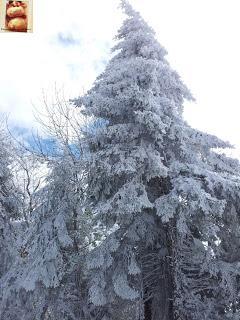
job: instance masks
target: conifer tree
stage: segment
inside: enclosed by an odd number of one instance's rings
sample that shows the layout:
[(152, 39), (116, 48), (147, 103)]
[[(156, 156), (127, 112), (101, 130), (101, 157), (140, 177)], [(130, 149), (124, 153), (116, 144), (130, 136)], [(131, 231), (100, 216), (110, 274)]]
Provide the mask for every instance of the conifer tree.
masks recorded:
[[(2, 289), (2, 282), (11, 266), (14, 262), (18, 254), (16, 241), (20, 223), (22, 203), (19, 190), (17, 188), (14, 183), (13, 175), (11, 171), (13, 166), (14, 157), (14, 153), (11, 142), (1, 123), (0, 134), (0, 142), (1, 146), (0, 151), (0, 292)], [(2, 296), (0, 293), (0, 319), (4, 320), (8, 318), (3, 318), (1, 304), (2, 300)]]
[(89, 226), (91, 218), (88, 212), (83, 210), (82, 206), (84, 171), (82, 165), (82, 160), (72, 157), (67, 150), (58, 150), (61, 154), (53, 159), (49, 159), (49, 173), (46, 179), (46, 184), (38, 193), (39, 202), (37, 207), (32, 211), (28, 227), (18, 241), (18, 252), (5, 274), (0, 281), (0, 320), (20, 319), (29, 320), (49, 320), (66, 319), (76, 320), (84, 314), (84, 289), (85, 276), (83, 271), (84, 261), (84, 256), (90, 236)]
[(91, 303), (103, 313), (96, 319), (113, 319), (117, 313), (125, 317), (125, 313), (131, 310), (131, 319), (155, 320), (160, 319), (208, 320), (231, 319), (238, 314), (239, 274), (239, 201), (240, 194), (239, 163), (215, 150), (232, 147), (229, 143), (222, 141), (216, 137), (191, 128), (183, 119), (183, 100), (193, 100), (192, 96), (180, 77), (170, 66), (165, 57), (167, 52), (156, 40), (154, 32), (126, 0), (122, 0), (122, 7), (127, 17), (117, 35), (118, 44), (112, 49), (115, 54), (87, 94), (75, 100), (75, 105), (81, 108), (83, 113), (95, 119), (100, 119), (105, 125), (97, 131), (85, 133), (85, 139), (89, 147), (90, 154), (88, 178), (88, 203), (93, 210), (97, 225), (106, 228), (106, 237), (90, 253), (88, 259), (88, 267), (90, 271), (89, 294)]
[(11, 220), (17, 218), (18, 212), (17, 207), (20, 203), (18, 203), (17, 191), (14, 186), (13, 179), (10, 169), (11, 162), (12, 162), (10, 150), (10, 143), (6, 137), (4, 130), (0, 127), (0, 141), (1, 145), (0, 154), (0, 262), (0, 278), (4, 275), (11, 263), (15, 253), (13, 244), (15, 236), (14, 235), (14, 229), (12, 225)]

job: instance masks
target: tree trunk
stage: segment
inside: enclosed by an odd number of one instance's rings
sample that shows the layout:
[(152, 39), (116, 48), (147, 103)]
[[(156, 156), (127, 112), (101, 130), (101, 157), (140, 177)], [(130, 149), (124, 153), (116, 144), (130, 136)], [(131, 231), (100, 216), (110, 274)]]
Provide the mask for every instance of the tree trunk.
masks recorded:
[(144, 255), (142, 260), (145, 267), (143, 270), (144, 298), (145, 299), (144, 306), (144, 320), (174, 320), (174, 308), (173, 304), (174, 292), (174, 267), (173, 263), (174, 257), (174, 247), (173, 249), (174, 235), (171, 231), (175, 230), (172, 226), (164, 227), (160, 222), (159, 229), (161, 229), (159, 243), (161, 245), (161, 249), (159, 249), (159, 245), (152, 248), (145, 249)]
[(144, 320), (152, 320), (152, 299), (148, 299), (150, 300), (145, 301), (144, 306)]

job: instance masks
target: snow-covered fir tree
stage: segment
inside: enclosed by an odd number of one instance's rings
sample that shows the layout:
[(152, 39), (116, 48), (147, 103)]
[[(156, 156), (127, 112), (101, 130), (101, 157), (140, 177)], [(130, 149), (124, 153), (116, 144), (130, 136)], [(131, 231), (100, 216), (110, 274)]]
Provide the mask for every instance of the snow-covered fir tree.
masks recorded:
[[(1, 146), (0, 151), (0, 292), (2, 288), (1, 284), (8, 271), (14, 262), (18, 254), (17, 237), (18, 233), (21, 229), (21, 222), (20, 224), (22, 203), (20, 193), (14, 182), (14, 178), (12, 172), (14, 157), (14, 152), (12, 142), (9, 138), (1, 123), (0, 134), (0, 142)], [(0, 319), (7, 319), (2, 317), (2, 308), (0, 307)], [(0, 306), (2, 301), (2, 296), (0, 293)]]
[(82, 161), (76, 158), (72, 158), (67, 151), (61, 157), (50, 161), (50, 172), (48, 176), (46, 185), (39, 191), (41, 203), (32, 211), (28, 227), (18, 242), (19, 251), (11, 265), (0, 281), (0, 320), (8, 320), (17, 319), (26, 320), (48, 320), (66, 319), (78, 320), (86, 311), (84, 297), (84, 284), (86, 280), (84, 273), (84, 254), (89, 243), (90, 233), (89, 227), (91, 218), (88, 211), (81, 207), (84, 185), (84, 171), (81, 165)]
[(127, 17), (117, 35), (118, 44), (112, 49), (115, 54), (87, 94), (75, 100), (75, 105), (82, 108), (84, 113), (93, 118), (103, 120), (104, 126), (97, 131), (84, 135), (91, 154), (88, 178), (88, 203), (94, 212), (96, 224), (107, 229), (107, 238), (89, 253), (88, 266), (90, 274), (89, 291), (90, 302), (95, 305), (100, 319), (127, 318), (127, 313), (131, 314), (130, 319), (163, 320), (183, 319), (188, 320), (207, 320), (232, 319), (238, 315), (240, 258), (239, 249), (240, 186), (239, 163), (216, 151), (217, 148), (230, 148), (229, 144), (213, 136), (191, 128), (183, 119), (183, 100), (193, 100), (192, 96), (180, 77), (170, 66), (165, 57), (167, 52), (156, 40), (154, 32), (128, 2), (123, 0), (122, 7)]
[(10, 142), (7, 138), (3, 128), (0, 128), (0, 142), (1, 146), (0, 151), (0, 279), (8, 269), (14, 259), (15, 252), (13, 244), (14, 243), (15, 235), (14, 228), (12, 224), (12, 220), (18, 218), (18, 206), (20, 203), (18, 196), (18, 194), (13, 182), (13, 177), (11, 173), (10, 166), (12, 162)]

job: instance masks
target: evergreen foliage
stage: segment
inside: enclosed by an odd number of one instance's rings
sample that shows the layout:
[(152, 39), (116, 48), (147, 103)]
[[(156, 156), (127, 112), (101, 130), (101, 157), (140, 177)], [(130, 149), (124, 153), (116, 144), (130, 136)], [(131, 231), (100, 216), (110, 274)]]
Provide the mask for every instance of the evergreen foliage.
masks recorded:
[(84, 312), (83, 297), (85, 277), (84, 273), (85, 253), (90, 241), (90, 227), (91, 215), (82, 206), (82, 199), (84, 195), (84, 172), (81, 161), (71, 157), (66, 151), (62, 156), (49, 163), (50, 169), (46, 184), (38, 194), (42, 201), (33, 211), (26, 227), (16, 238), (17, 254), (0, 281), (0, 320), (23, 319), (29, 320), (58, 319), (77, 319)]
[(95, 216), (97, 223), (106, 227), (108, 235), (104, 241), (90, 253), (88, 265), (91, 271), (89, 289), (90, 300), (94, 305), (107, 307), (110, 319), (114, 317), (119, 300), (130, 301), (138, 306), (134, 319), (187, 319), (191, 320), (208, 319), (227, 319), (229, 312), (232, 316), (238, 312), (239, 274), (239, 255), (235, 253), (239, 247), (239, 163), (216, 151), (217, 148), (230, 148), (230, 144), (220, 140), (216, 137), (191, 128), (184, 120), (182, 114), (184, 100), (193, 100), (191, 94), (178, 75), (170, 66), (165, 57), (166, 51), (156, 40), (154, 32), (128, 2), (123, 0), (122, 7), (127, 17), (117, 35), (118, 44), (112, 49), (115, 54), (87, 94), (75, 100), (75, 104), (83, 109), (84, 114), (97, 119), (101, 119), (107, 125), (97, 132), (85, 134), (91, 155), (88, 176), (88, 198)]
[(10, 170), (10, 166), (12, 162), (12, 157), (10, 144), (2, 128), (0, 128), (0, 142), (1, 146), (0, 153), (0, 262), (0, 279), (11, 264), (12, 260), (14, 257), (14, 241), (15, 237), (14, 230), (12, 225), (11, 220), (18, 217), (18, 206), (20, 203), (17, 190), (14, 185), (12, 175)]

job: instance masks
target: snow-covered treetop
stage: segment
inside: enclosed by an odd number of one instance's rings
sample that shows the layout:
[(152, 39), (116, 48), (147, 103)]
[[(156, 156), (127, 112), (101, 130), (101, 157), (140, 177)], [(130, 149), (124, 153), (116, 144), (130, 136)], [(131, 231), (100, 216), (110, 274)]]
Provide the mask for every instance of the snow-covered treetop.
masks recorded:
[(136, 12), (133, 8), (129, 2), (130, 1), (125, 0), (121, 0), (121, 4), (120, 5), (122, 9), (126, 14), (130, 16), (135, 16), (140, 14)]
[[(128, 1), (122, 1), (122, 7), (125, 13), (128, 17), (127, 18), (118, 32), (116, 39), (121, 42), (113, 48), (113, 52), (114, 51), (121, 48), (122, 51), (119, 57), (141, 56), (146, 58), (150, 58), (164, 60), (164, 56), (168, 53), (155, 39), (155, 33), (153, 29), (146, 23), (139, 13), (134, 10)], [(124, 39), (126, 41), (120, 41)]]

